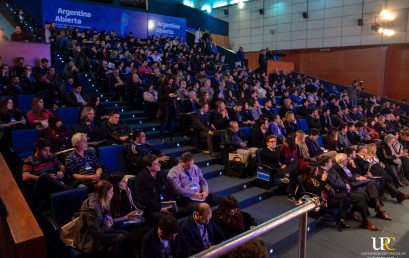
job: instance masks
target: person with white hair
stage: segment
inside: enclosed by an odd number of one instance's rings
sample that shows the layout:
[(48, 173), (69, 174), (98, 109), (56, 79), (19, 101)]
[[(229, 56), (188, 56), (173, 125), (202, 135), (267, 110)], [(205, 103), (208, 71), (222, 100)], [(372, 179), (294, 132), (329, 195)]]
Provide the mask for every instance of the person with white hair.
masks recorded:
[(72, 143), (74, 150), (66, 156), (65, 162), (67, 174), (71, 176), (74, 180), (73, 182), (73, 186), (82, 186), (91, 187), (101, 179), (102, 172), (102, 168), (97, 157), (94, 152), (88, 149), (88, 144), (87, 135), (83, 133), (77, 133), (72, 136)]

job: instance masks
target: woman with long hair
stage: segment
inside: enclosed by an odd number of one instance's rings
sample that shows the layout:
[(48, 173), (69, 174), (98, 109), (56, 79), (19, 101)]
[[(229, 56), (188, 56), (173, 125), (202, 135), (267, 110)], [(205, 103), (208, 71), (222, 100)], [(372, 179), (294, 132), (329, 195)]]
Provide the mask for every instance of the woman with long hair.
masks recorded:
[(239, 203), (235, 197), (231, 195), (224, 198), (215, 212), (212, 217), (213, 221), (221, 228), (226, 238), (231, 238), (248, 230), (256, 226), (255, 219), (248, 213), (240, 210)]
[(70, 129), (63, 125), (61, 119), (58, 114), (54, 114), (48, 119), (49, 124), (48, 128), (46, 128), (43, 132), (44, 138), (48, 139), (51, 143), (52, 147), (51, 145), (50, 151), (53, 153), (70, 148), (72, 147), (71, 140), (73, 133)]
[(24, 117), (18, 110), (14, 108), (13, 100), (9, 97), (5, 97), (0, 100), (0, 119), (1, 123), (5, 125), (5, 129), (3, 137), (1, 139), (2, 149), (11, 147), (11, 131), (15, 130), (26, 129), (26, 121)]
[(108, 180), (113, 186), (113, 190), (114, 194), (111, 203), (110, 209), (114, 222), (120, 222), (125, 221), (131, 219), (139, 219), (142, 215), (142, 211), (138, 209), (133, 200), (131, 192), (124, 177), (126, 175), (121, 172), (115, 172), (110, 175)]
[(317, 164), (307, 166), (306, 173), (302, 177), (302, 184), (306, 192), (313, 194), (319, 197), (322, 206), (330, 208), (339, 208), (339, 213), (336, 218), (338, 231), (342, 231), (342, 228), (348, 228), (351, 226), (343, 221), (344, 220), (351, 206), (351, 201), (348, 197), (347, 193), (335, 193), (335, 191), (327, 182), (328, 174), (325, 170), (320, 176), (318, 166)]
[(341, 152), (341, 151), (338, 145), (338, 133), (339, 133), (337, 128), (331, 128), (328, 132), (327, 136), (324, 140), (324, 144), (325, 148), (331, 151)]
[(92, 94), (89, 99), (88, 104), (88, 106), (93, 108), (95, 112), (95, 115), (94, 120), (99, 121), (97, 122), (102, 122), (108, 119), (109, 118), (109, 114), (107, 110), (105, 109), (103, 105), (100, 104), (100, 97), (96, 94)]
[(287, 111), (283, 120), (283, 123), (286, 129), (286, 133), (288, 134), (291, 133), (295, 133), (298, 129), (297, 121), (296, 121), (294, 112), (290, 111)]
[(27, 114), (27, 120), (30, 126), (34, 127), (38, 129), (44, 129), (48, 127), (48, 119), (52, 116), (51, 112), (46, 109), (44, 109), (44, 103), (42, 98), (40, 97), (36, 97), (32, 99), (31, 109)]
[(110, 211), (110, 204), (114, 193), (112, 184), (105, 180), (101, 180), (94, 186), (94, 193), (90, 195), (88, 199), (84, 201), (81, 207), (79, 218), (76, 225), (73, 243), (74, 247), (86, 253), (92, 253), (90, 254), (108, 252), (107, 250), (112, 248), (110, 255), (110, 257), (118, 257), (118, 246), (128, 235), (128, 231), (113, 229), (113, 220)]
[(177, 96), (178, 96), (176, 87), (174, 85), (174, 80), (173, 76), (169, 75), (165, 78), (164, 83), (159, 86), (158, 93), (158, 112), (157, 116), (160, 121), (160, 136), (164, 144), (166, 142), (165, 137), (165, 130), (167, 126), (169, 128), (170, 136), (170, 141), (173, 142), (174, 140), (174, 130), (176, 117), (178, 114), (176, 102)]

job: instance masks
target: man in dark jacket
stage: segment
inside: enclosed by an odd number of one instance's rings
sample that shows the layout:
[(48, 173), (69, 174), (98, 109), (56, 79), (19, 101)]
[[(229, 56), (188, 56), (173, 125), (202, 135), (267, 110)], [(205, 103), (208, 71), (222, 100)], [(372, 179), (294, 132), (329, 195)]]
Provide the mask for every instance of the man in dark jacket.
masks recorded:
[(213, 125), (211, 125), (209, 118), (207, 115), (207, 113), (209, 109), (209, 105), (208, 103), (200, 102), (199, 105), (199, 109), (196, 113), (192, 115), (193, 126), (194, 130), (195, 128), (199, 133), (200, 138), (204, 138), (207, 139), (208, 148), (211, 159), (212, 158), (214, 157), (213, 150), (214, 137), (220, 135), (220, 131), (216, 129)]
[(342, 153), (338, 153), (335, 157), (336, 163), (333, 164), (333, 168), (344, 181), (345, 183), (350, 185), (351, 189), (351, 192), (357, 193), (363, 195), (368, 202), (368, 206), (371, 205), (375, 208), (376, 213), (376, 217), (386, 220), (392, 220), (387, 214), (380, 201), (379, 191), (380, 191), (379, 185), (375, 181), (362, 176), (354, 171), (350, 166), (348, 169), (349, 158), (348, 160), (347, 154)]
[(187, 249), (186, 241), (182, 241), (182, 237), (179, 234), (179, 226), (177, 220), (172, 216), (165, 216), (160, 220), (159, 225), (150, 230), (142, 239), (142, 244), (141, 257), (148, 257), (167, 258), (165, 257), (181, 258), (190, 256)]
[(191, 254), (195, 254), (200, 252), (208, 248), (213, 245), (217, 245), (225, 240), (225, 237), (221, 229), (211, 220), (212, 214), (211, 206), (204, 202), (199, 204), (193, 214), (189, 216), (182, 226), (182, 237), (187, 240)]
[(75, 132), (77, 133), (79, 132), (87, 134), (88, 141), (89, 145), (95, 146), (96, 145), (98, 146), (106, 144), (107, 131), (106, 130), (99, 122), (94, 120), (95, 114), (95, 112), (93, 108), (89, 107), (85, 107), (81, 112), (81, 121), (76, 124), (75, 127)]
[(69, 107), (85, 107), (88, 103), (88, 97), (82, 91), (82, 86), (80, 85), (74, 85), (72, 89), (73, 90), (69, 92), (64, 96), (65, 104)]
[(176, 214), (179, 218), (184, 212), (180, 212), (172, 210), (172, 206), (168, 206), (166, 207), (162, 205), (162, 201), (173, 201), (174, 198), (171, 187), (166, 177), (167, 175), (161, 171), (159, 160), (157, 156), (150, 153), (149, 155), (145, 156), (143, 160), (145, 164), (145, 168), (138, 175), (135, 180), (135, 189), (136, 200), (143, 208), (145, 217), (149, 220), (150, 224), (155, 225), (159, 222), (158, 221), (167, 215)]
[(132, 131), (131, 142), (127, 143), (125, 147), (126, 149), (126, 159), (128, 163), (128, 169), (132, 174), (136, 174), (142, 170), (145, 166), (143, 159), (146, 155), (153, 154), (157, 156), (160, 163), (162, 169), (169, 169), (178, 164), (178, 160), (174, 157), (171, 157), (166, 155), (158, 149), (146, 142), (146, 136), (144, 132), (140, 129)]
[[(326, 182), (334, 189), (335, 193), (346, 193), (352, 202), (353, 206), (353, 210), (347, 215), (350, 219), (358, 222), (362, 222), (361, 227), (374, 231), (378, 231), (380, 228), (369, 222), (368, 217), (368, 209), (365, 197), (361, 194), (351, 192), (351, 187), (349, 183), (345, 183), (338, 173), (332, 167), (332, 162), (329, 157), (325, 157), (320, 160), (319, 174), (323, 174), (325, 170), (328, 174), (328, 177)], [(354, 209), (360, 213), (361, 218), (359, 218), (353, 214)]]
[(127, 141), (128, 141), (131, 130), (125, 123), (119, 120), (120, 116), (119, 111), (115, 110), (112, 110), (109, 115), (109, 119), (104, 122), (103, 124), (107, 131), (109, 136), (110, 140), (116, 144), (121, 144)]
[(359, 170), (360, 174), (369, 177), (377, 177), (382, 189), (383, 188), (387, 190), (390, 194), (392, 198), (396, 198), (398, 203), (400, 203), (409, 198), (408, 194), (403, 193), (397, 189), (393, 184), (393, 181), (391, 177), (389, 172), (385, 169), (388, 167), (382, 167), (380, 163), (371, 163), (365, 159), (367, 155), (367, 147), (363, 146), (358, 146), (357, 151), (357, 156), (355, 161), (356, 165)]

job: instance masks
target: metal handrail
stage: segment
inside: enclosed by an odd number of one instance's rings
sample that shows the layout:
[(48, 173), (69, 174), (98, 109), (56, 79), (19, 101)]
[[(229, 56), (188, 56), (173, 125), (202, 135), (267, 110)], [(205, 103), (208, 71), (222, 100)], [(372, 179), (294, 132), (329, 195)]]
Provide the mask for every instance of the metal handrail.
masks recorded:
[(300, 199), (302, 204), (297, 207), (274, 218), (258, 226), (239, 235), (194, 255), (190, 258), (201, 257), (219, 257), (230, 252), (236, 248), (251, 240), (252, 240), (289, 221), (299, 216), (300, 217), (299, 238), (299, 257), (302, 258), (306, 257), (306, 247), (307, 225), (307, 216), (309, 211), (319, 208), (320, 203), (318, 198), (314, 197), (305, 196)]

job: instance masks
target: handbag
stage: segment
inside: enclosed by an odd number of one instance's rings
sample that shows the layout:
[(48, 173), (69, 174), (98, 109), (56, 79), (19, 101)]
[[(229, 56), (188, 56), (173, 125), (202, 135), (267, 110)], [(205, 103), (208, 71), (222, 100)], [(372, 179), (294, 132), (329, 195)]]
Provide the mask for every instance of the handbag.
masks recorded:
[(246, 165), (244, 162), (244, 155), (241, 154), (229, 153), (229, 160), (225, 167), (225, 174), (228, 176), (232, 176), (237, 177), (244, 178), (247, 176), (246, 169)]
[(61, 226), (60, 234), (60, 238), (61, 240), (65, 245), (69, 247), (73, 247), (73, 243), (75, 231), (76, 224), (79, 218), (80, 217), (78, 217), (65, 224), (62, 228)]

